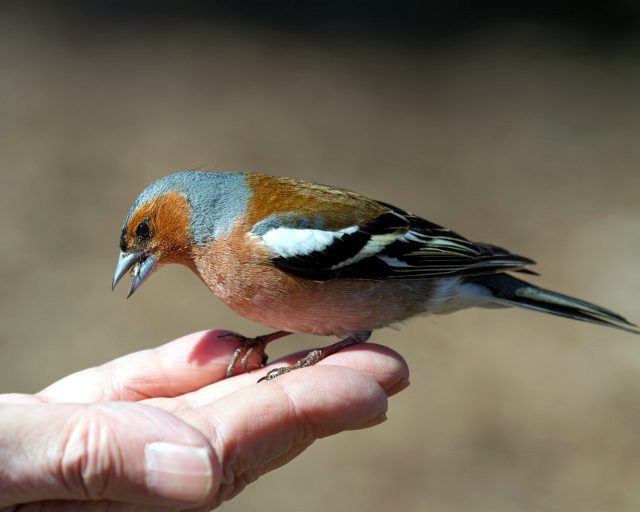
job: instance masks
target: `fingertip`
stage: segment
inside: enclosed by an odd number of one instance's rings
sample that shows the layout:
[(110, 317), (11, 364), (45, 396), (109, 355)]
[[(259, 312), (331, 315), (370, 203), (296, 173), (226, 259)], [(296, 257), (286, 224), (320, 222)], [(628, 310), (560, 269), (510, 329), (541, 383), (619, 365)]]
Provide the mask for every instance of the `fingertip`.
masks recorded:
[(327, 435), (343, 430), (353, 430), (367, 427), (380, 423), (385, 416), (388, 407), (386, 391), (375, 378), (364, 372), (347, 366), (325, 364), (297, 370), (278, 377), (270, 382), (279, 385), (289, 397), (296, 410), (304, 411), (327, 428)]
[(367, 343), (347, 348), (327, 358), (319, 363), (324, 365), (337, 364), (353, 368), (365, 373), (375, 380), (384, 390), (388, 397), (398, 393), (409, 386), (409, 366), (405, 359), (397, 352), (385, 346), (371, 343)]

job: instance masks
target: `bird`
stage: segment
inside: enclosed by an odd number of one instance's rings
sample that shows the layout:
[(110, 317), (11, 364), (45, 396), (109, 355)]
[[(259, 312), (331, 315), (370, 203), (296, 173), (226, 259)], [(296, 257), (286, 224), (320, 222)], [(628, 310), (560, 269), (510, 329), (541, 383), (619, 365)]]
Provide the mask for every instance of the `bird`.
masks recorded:
[(192, 270), (217, 297), (240, 315), (276, 331), (253, 339), (238, 335), (242, 343), (229, 363), (226, 376), (231, 376), (239, 359), (245, 372), (250, 354), (260, 353), (266, 365), (265, 345), (291, 333), (338, 336), (339, 342), (310, 352), (293, 365), (270, 370), (262, 380), (270, 380), (290, 371), (312, 365), (341, 349), (368, 341), (374, 330), (399, 324), (412, 317), (427, 314), (445, 314), (471, 307), (517, 307), (615, 328), (640, 335), (640, 329), (619, 314), (592, 303), (536, 286), (519, 277), (539, 275), (528, 267), (536, 262), (494, 245), (472, 241), (455, 232), (395, 206), (348, 190), (296, 179), (249, 172), (209, 172), (197, 170), (176, 172), (151, 183), (136, 199), (125, 217), (119, 240), (120, 251), (112, 282), (112, 290), (129, 270), (132, 277), (128, 298), (140, 287), (155, 270), (168, 263), (182, 264)]

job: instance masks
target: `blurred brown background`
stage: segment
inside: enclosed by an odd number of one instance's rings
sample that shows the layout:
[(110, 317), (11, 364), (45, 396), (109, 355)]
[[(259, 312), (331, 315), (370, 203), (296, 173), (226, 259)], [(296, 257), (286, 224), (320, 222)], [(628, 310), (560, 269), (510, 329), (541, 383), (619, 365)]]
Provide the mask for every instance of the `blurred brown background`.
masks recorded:
[[(612, 2), (601, 12), (591, 4), (541, 2), (537, 11), (489, 2), (473, 11), (432, 3), (372, 3), (370, 10), (331, 2), (318, 9), (287, 3), (184, 2), (184, 11), (173, 13), (170, 2), (91, 2), (76, 5), (2, 2), (0, 12), (0, 391), (33, 392), (65, 374), (204, 328), (229, 328), (252, 336), (265, 330), (230, 313), (186, 268), (166, 267), (129, 301), (123, 289), (109, 291), (121, 222), (132, 200), (151, 181), (176, 169), (254, 170), (340, 185), (394, 203), (476, 239), (505, 246), (539, 261), (537, 283), (598, 302), (640, 322), (640, 50), (634, 3)], [(285, 468), (262, 478), (224, 508), (226, 512), (254, 510), (366, 511), (628, 511), (640, 509), (640, 336), (521, 311), (469, 311), (446, 317), (414, 319), (400, 331), (384, 330), (373, 336), (404, 354), (411, 368), (412, 387), (390, 401), (389, 421), (377, 428), (322, 440)], [(317, 339), (299, 338), (279, 342), (272, 356), (320, 343)]]

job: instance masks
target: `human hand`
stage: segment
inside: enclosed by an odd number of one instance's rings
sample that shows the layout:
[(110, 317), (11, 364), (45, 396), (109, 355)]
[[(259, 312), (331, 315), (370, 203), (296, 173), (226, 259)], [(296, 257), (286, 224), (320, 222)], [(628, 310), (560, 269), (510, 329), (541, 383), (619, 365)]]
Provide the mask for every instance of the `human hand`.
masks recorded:
[[(268, 369), (223, 379), (227, 364), (237, 344), (219, 330), (191, 334), (155, 349), (133, 353), (98, 367), (72, 374), (34, 395), (0, 394), (0, 510), (55, 510), (209, 510), (232, 498), (261, 475), (288, 463), (316, 440), (342, 431), (369, 427), (384, 421), (388, 396), (408, 386), (408, 369), (401, 357), (390, 349), (372, 344), (360, 345), (337, 353), (313, 367), (289, 373), (269, 382), (255, 383)], [(259, 362), (256, 356), (248, 366), (255, 368)], [(296, 353), (285, 360), (297, 361)]]

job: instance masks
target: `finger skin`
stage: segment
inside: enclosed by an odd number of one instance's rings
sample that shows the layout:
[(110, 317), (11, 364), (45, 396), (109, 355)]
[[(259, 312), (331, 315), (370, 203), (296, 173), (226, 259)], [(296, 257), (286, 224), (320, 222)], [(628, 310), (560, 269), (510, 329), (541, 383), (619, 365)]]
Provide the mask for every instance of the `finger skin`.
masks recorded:
[[(366, 343), (348, 348), (319, 362), (318, 365), (340, 365), (357, 369), (368, 375), (373, 379), (384, 389), (387, 396), (391, 396), (406, 388), (409, 384), (409, 368), (407, 362), (396, 352), (385, 346), (372, 343)], [(300, 354), (285, 357), (286, 362), (293, 363)], [(271, 366), (276, 367), (280, 362), (280, 360)], [(268, 368), (265, 373), (272, 369)]]
[[(388, 396), (395, 394), (409, 385), (409, 369), (407, 363), (399, 354), (387, 347), (369, 343), (343, 350), (319, 362), (316, 366), (336, 365), (349, 367), (361, 371), (372, 378), (384, 389)], [(171, 411), (175, 411), (209, 404), (245, 387), (252, 386), (271, 369), (286, 364), (292, 364), (307, 352), (301, 352), (290, 355), (275, 362), (270, 366), (244, 374), (240, 374), (173, 399), (160, 398), (156, 399), (150, 399), (147, 403)]]
[[(212, 492), (204, 504), (192, 510), (207, 510), (234, 496), (253, 480), (291, 460), (317, 439), (342, 431), (368, 427), (384, 421), (387, 404), (386, 392), (376, 381), (358, 370), (328, 364), (293, 372), (271, 382), (244, 387), (213, 403), (187, 410), (175, 417), (149, 406), (121, 402), (96, 405), (48, 404), (26, 406), (0, 405), (0, 432), (15, 432), (14, 439), (4, 438), (0, 452), (7, 455), (1, 466), (5, 471), (0, 481), (1, 506), (53, 499), (66, 500), (67, 509), (86, 509), (77, 500), (92, 501), (98, 511), (105, 507), (105, 500), (124, 501), (148, 505), (166, 506), (168, 501), (176, 509), (176, 503), (154, 495), (145, 487), (142, 448), (151, 438), (157, 441), (159, 429), (166, 439), (183, 442), (204, 443), (213, 447), (211, 458), (214, 469)], [(83, 422), (82, 417), (92, 414), (93, 422)], [(20, 453), (30, 453), (28, 460), (21, 460)], [(184, 425), (189, 424), (194, 428), (185, 432)], [(78, 447), (72, 440), (82, 441)], [(97, 445), (97, 454), (91, 451)], [(55, 460), (47, 459), (52, 453)], [(146, 506), (135, 510), (148, 510)]]
[[(49, 402), (84, 402), (118, 400), (134, 401), (157, 396), (173, 397), (195, 390), (224, 378), (227, 365), (233, 354), (234, 350), (240, 346), (239, 342), (227, 336), (230, 331), (218, 330), (193, 333), (153, 349), (145, 350), (127, 355), (100, 366), (75, 373), (64, 378), (41, 391), (38, 395)], [(259, 367), (260, 358), (257, 354), (249, 360), (249, 369)]]
[[(220, 467), (208, 440), (199, 431), (164, 411), (144, 405), (120, 402), (85, 405), (73, 404), (0, 405), (0, 507), (44, 500), (107, 500), (164, 505), (197, 505), (215, 493), (220, 475)], [(183, 500), (179, 494), (169, 496), (156, 485), (157, 480), (149, 479), (158, 473), (148, 470), (147, 446), (159, 442), (169, 443), (205, 450), (211, 475), (209, 487), (202, 491), (195, 502)]]
[[(319, 438), (347, 430), (369, 427), (384, 421), (388, 397), (409, 384), (407, 363), (390, 348), (372, 344), (357, 345), (333, 355), (314, 366), (286, 374), (270, 382), (256, 383), (270, 368), (297, 361), (304, 353), (290, 355), (266, 368), (219, 381), (224, 375), (229, 358), (238, 345), (222, 331), (207, 331), (193, 334), (154, 349), (125, 356), (100, 367), (73, 374), (36, 395), (0, 394), (0, 507), (32, 502), (24, 510), (55, 510), (63, 504), (63, 510), (166, 510), (185, 507), (186, 502), (158, 491), (145, 476), (145, 445), (160, 441), (204, 447), (212, 469), (212, 483), (201, 507), (190, 501), (189, 510), (207, 510), (231, 498), (260, 475), (286, 464)], [(145, 398), (136, 403), (126, 401), (159, 395), (163, 398)], [(67, 402), (95, 402), (83, 405)]]
[[(130, 354), (100, 366), (72, 374), (51, 385), (35, 395), (46, 402), (81, 402), (121, 400), (135, 401), (158, 396), (177, 397), (198, 391), (207, 385), (218, 382), (225, 378), (226, 367), (239, 343), (228, 336), (229, 331), (214, 330), (193, 333), (159, 347)], [(368, 343), (344, 350), (327, 358), (318, 364), (341, 364), (357, 368), (374, 377), (391, 394), (392, 388), (403, 389), (408, 383), (408, 366), (399, 354), (384, 346)], [(248, 374), (240, 374), (224, 381), (217, 389), (216, 394), (206, 398), (211, 401), (242, 386), (252, 384), (267, 372), (262, 370), (255, 370), (259, 365), (259, 357), (256, 353), (250, 360), (249, 369), (255, 369)], [(283, 362), (291, 364), (301, 357), (302, 352), (282, 359), (271, 365), (270, 369)], [(35, 400), (23, 394), (24, 400)], [(12, 401), (22, 401), (17, 395)]]
[(259, 476), (283, 464), (300, 453), (317, 439), (343, 431), (369, 427), (384, 420), (387, 408), (387, 396), (380, 385), (362, 372), (346, 367), (326, 365), (308, 368), (287, 374), (273, 381), (249, 386), (224, 397), (212, 404), (181, 414), (182, 418), (204, 432), (209, 432), (214, 449), (220, 458), (223, 470), (219, 494), (210, 505), (215, 506), (231, 498)]

